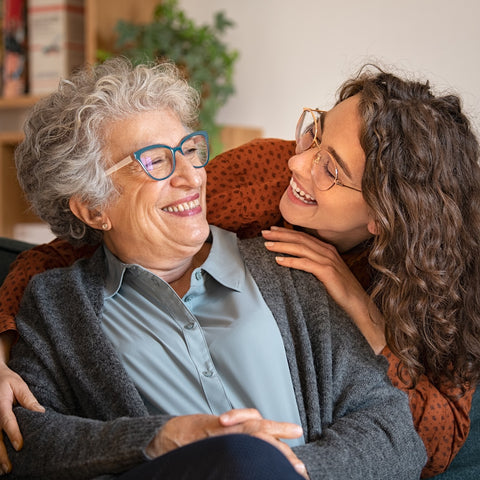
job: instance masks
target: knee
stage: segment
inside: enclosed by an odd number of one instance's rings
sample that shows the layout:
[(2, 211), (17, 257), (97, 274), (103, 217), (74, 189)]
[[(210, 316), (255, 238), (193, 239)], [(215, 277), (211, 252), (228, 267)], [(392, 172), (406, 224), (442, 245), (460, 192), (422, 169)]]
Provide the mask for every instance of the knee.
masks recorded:
[(215, 462), (218, 469), (229, 474), (223, 478), (260, 479), (273, 479), (277, 480), (282, 479), (296, 479), (300, 478), (287, 458), (276, 447), (265, 441), (258, 438), (242, 434), (232, 434), (219, 437), (213, 437), (209, 440), (216, 440), (215, 451)]

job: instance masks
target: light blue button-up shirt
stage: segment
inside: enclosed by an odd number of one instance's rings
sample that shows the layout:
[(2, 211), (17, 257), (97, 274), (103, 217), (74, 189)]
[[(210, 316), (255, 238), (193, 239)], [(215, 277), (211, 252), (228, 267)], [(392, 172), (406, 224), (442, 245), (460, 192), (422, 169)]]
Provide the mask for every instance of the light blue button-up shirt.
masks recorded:
[[(276, 322), (264, 301), (239, 252), (235, 234), (211, 226), (212, 246), (208, 257), (203, 265), (192, 272), (190, 289), (181, 300), (168, 283), (141, 266), (121, 263), (106, 247), (108, 269), (102, 327), (117, 350), (126, 369), (136, 385), (150, 412), (178, 415), (201, 413), (220, 414), (233, 408), (257, 408), (264, 418), (301, 424), (283, 344)], [(303, 439), (287, 442), (291, 445), (303, 444)]]

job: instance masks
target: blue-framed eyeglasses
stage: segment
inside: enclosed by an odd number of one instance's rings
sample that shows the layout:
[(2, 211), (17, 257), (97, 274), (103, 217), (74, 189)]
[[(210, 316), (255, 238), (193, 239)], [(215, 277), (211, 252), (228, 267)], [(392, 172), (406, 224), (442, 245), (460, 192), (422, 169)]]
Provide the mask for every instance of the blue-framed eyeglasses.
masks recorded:
[(175, 170), (176, 164), (175, 154), (179, 152), (185, 159), (191, 163), (194, 168), (201, 168), (206, 166), (209, 160), (209, 146), (208, 135), (206, 131), (196, 131), (183, 138), (177, 147), (172, 147), (161, 144), (150, 145), (134, 152), (127, 157), (106, 170), (106, 175), (110, 175), (127, 165), (136, 160), (141, 166), (147, 175), (154, 180), (159, 181), (164, 180), (171, 176)]

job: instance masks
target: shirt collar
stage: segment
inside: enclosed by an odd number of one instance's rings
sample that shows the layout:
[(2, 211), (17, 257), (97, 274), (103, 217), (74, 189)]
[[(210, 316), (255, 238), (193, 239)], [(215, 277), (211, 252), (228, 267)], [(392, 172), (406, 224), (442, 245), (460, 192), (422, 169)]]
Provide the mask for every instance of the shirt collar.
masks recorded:
[(208, 256), (201, 268), (223, 285), (231, 289), (241, 291), (245, 282), (246, 268), (238, 247), (238, 240), (236, 234), (211, 225), (210, 229), (212, 240), (212, 246)]
[[(208, 241), (212, 241), (212, 247), (206, 260), (200, 268), (206, 272), (224, 286), (233, 290), (242, 291), (246, 275), (246, 268), (238, 247), (236, 234), (226, 231), (215, 226), (210, 225), (210, 236)], [(127, 264), (119, 260), (104, 244), (103, 246), (106, 257), (107, 271), (105, 285), (105, 295), (107, 298), (115, 295), (121, 287), (127, 269), (147, 270), (140, 266), (133, 264)]]

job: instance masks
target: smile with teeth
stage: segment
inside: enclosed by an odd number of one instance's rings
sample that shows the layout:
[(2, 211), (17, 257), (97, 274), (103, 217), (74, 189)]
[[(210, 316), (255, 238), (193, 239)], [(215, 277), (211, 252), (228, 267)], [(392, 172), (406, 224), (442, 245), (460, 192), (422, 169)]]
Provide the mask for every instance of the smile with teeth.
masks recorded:
[(294, 196), (298, 199), (307, 204), (316, 204), (315, 198), (310, 195), (299, 188), (293, 179), (290, 180), (290, 185)]
[(162, 210), (171, 213), (185, 212), (186, 211), (191, 210), (199, 206), (200, 206), (200, 200), (196, 199), (191, 201), (182, 203), (175, 205), (162, 208)]

